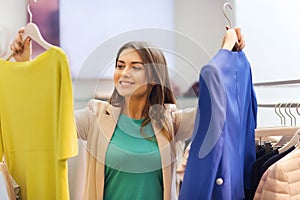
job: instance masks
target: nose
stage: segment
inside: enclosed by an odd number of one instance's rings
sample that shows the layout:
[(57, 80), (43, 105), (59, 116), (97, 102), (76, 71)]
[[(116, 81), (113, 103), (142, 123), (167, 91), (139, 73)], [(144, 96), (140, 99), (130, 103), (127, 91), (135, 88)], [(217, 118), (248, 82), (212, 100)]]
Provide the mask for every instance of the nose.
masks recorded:
[(130, 76), (131, 75), (131, 71), (130, 67), (127, 66), (123, 69), (122, 74), (125, 76)]

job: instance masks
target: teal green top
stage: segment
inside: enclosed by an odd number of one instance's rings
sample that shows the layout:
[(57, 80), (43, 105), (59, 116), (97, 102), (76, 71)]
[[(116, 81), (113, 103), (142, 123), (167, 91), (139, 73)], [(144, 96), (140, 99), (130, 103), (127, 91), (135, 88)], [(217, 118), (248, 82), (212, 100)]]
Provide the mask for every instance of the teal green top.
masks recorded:
[(145, 138), (141, 133), (140, 129), (143, 119), (137, 120), (133, 119), (121, 114), (112, 138), (108, 147), (106, 155), (105, 180), (104, 197), (105, 200), (163, 200), (163, 180), (161, 166), (161, 159), (159, 150), (151, 123), (144, 127), (144, 131), (147, 136), (154, 137), (150, 140)]

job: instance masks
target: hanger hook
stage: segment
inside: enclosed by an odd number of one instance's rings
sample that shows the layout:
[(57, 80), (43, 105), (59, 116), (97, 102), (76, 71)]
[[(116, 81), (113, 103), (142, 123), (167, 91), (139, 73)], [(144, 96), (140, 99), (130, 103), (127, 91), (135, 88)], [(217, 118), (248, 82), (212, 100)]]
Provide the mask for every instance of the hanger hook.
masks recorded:
[[(32, 13), (30, 9), (30, 2), (32, 1), (28, 0), (30, 1), (27, 0), (27, 9), (29, 16), (29, 22), (32, 23)], [(38, 2), (36, 1), (38, 0), (33, 0), (34, 3)]]
[(290, 109), (294, 106), (296, 106), (295, 103), (291, 102), (289, 110), (289, 112), (292, 116), (294, 119), (294, 126), (298, 125), (297, 124), (297, 120), (295, 116), (291, 111), (293, 109)]
[(30, 5), (28, 2), (27, 9), (27, 10), (29, 14), (29, 20), (30, 18), (29, 22), (32, 23), (32, 13), (30, 9)]
[(280, 103), (279, 108), (279, 112), (283, 118), (283, 124), (281, 124), (285, 126), (286, 124), (285, 116), (283, 115), (280, 108), (282, 108), (282, 107), (284, 103)]
[(300, 117), (299, 107), (300, 103), (297, 103), (296, 110), (297, 113)]
[(230, 3), (229, 2), (225, 2), (227, 3), (224, 3), (223, 8), (223, 13), (226, 19), (228, 20), (230, 28), (232, 27), (232, 25), (231, 21), (226, 12), (226, 7), (230, 7), (228, 8), (232, 9), (232, 7)]
[[(281, 103), (279, 103), (275, 105), (275, 113), (279, 116), (280, 120), (280, 124), (283, 125), (283, 120), (281, 115), (279, 115), (281, 114), (277, 112), (277, 108), (279, 108), (280, 104)], [(299, 113), (299, 115), (300, 115), (300, 114)]]
[(293, 102), (291, 102), (286, 105), (290, 105), (289, 108), (288, 113), (289, 111), (289, 114), (287, 113), (291, 120), (291, 126), (293, 126), (293, 118), (296, 126), (296, 119), (294, 115), (292, 114), (291, 109), (293, 105)]
[(287, 108), (289, 104), (290, 103), (285, 103), (284, 110), (286, 114), (291, 120), (291, 127), (292, 125), (292, 118), (288, 112), (287, 113)]

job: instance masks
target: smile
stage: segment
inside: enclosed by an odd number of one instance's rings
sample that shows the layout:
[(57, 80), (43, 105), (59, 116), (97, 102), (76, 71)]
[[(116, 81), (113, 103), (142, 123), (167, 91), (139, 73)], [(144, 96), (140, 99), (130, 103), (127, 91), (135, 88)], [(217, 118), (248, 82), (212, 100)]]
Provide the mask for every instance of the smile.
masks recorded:
[(121, 84), (119, 85), (126, 86), (134, 85), (134, 82), (122, 81), (118, 82)]

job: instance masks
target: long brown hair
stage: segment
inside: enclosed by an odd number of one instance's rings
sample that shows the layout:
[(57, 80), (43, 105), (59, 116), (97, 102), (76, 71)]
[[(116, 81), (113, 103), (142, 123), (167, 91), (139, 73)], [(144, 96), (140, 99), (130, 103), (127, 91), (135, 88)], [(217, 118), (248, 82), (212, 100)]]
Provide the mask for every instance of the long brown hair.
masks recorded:
[[(146, 71), (147, 81), (154, 80), (149, 83), (147, 88), (148, 92), (147, 93), (148, 95), (146, 105), (143, 111), (146, 117), (143, 121), (141, 129), (141, 133), (143, 134), (143, 127), (147, 125), (152, 119), (152, 122), (157, 123), (158, 127), (160, 127), (164, 136), (171, 142), (173, 138), (169, 132), (162, 124), (166, 124), (164, 112), (165, 108), (165, 104), (176, 104), (176, 100), (171, 88), (171, 85), (165, 57), (161, 50), (146, 42), (142, 41), (132, 41), (123, 45), (119, 50), (116, 57), (116, 63), (119, 58), (120, 54), (126, 49), (133, 49), (137, 51), (141, 57)], [(119, 94), (115, 87), (113, 92), (108, 102), (114, 106), (122, 106), (124, 102), (124, 97)]]

